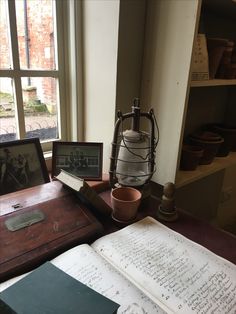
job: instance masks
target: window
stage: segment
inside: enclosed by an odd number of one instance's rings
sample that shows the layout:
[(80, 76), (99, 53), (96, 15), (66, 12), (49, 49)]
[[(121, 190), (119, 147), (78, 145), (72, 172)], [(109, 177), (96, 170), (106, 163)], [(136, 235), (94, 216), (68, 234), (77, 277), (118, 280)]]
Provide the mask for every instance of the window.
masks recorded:
[(0, 0), (0, 58), (0, 142), (17, 139), (35, 137), (39, 137), (44, 149), (50, 149), (49, 143), (53, 140), (63, 138), (62, 133), (65, 128), (66, 119), (65, 114), (65, 102), (62, 98), (63, 95), (62, 86), (64, 87), (63, 76), (64, 67), (62, 45), (58, 43), (63, 32), (59, 32), (57, 28), (57, 23), (61, 2), (53, 0)]

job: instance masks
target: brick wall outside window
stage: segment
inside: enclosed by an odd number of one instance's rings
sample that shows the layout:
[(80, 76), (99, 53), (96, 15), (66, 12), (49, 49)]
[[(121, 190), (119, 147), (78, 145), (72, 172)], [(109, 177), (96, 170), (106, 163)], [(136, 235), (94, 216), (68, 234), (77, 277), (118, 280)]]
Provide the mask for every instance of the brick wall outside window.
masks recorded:
[[(52, 15), (53, 15), (52, 2), (51, 0), (42, 0), (38, 1), (34, 0), (26, 0), (27, 10), (28, 40), (29, 62), (29, 68), (33, 70), (51, 70), (55, 69), (54, 46), (54, 35)], [(16, 0), (16, 5), (17, 29), (18, 35), (18, 40), (20, 59), (20, 65), (22, 69), (27, 69), (26, 48), (26, 30), (24, 16), (24, 0)], [(56, 101), (55, 96), (55, 80), (50, 78), (30, 78), (30, 86), (37, 87), (37, 98), (42, 102), (48, 104), (55, 104)], [(8, 48), (9, 46), (7, 35), (7, 26), (4, 20), (0, 21), (0, 68), (6, 68), (6, 65), (9, 65), (8, 57), (10, 52)], [(1, 84), (0, 91), (5, 92), (11, 92), (12, 88), (7, 80), (6, 84)], [(27, 78), (22, 78), (22, 87), (27, 87), (29, 82)]]

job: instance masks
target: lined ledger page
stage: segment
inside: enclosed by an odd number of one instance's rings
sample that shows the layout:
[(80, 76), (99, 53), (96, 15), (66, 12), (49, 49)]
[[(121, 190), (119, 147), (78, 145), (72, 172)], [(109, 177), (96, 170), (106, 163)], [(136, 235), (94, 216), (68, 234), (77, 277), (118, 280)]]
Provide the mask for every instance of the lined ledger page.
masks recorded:
[(189, 240), (183, 236), (173, 231), (150, 217), (148, 217), (142, 220), (114, 233), (99, 239), (91, 246), (118, 269), (132, 282), (154, 301), (168, 312), (179, 313), (220, 313), (231, 314), (236, 313), (236, 266), (228, 261), (216, 255), (205, 248)]
[[(117, 314), (166, 314), (163, 310), (132, 284), (119, 273), (105, 260), (100, 256), (87, 244), (82, 244), (60, 255), (51, 261), (56, 266), (71, 276), (103, 295), (120, 304), (120, 308), (118, 310)], [(5, 289), (23, 277), (23, 275), (0, 284), (0, 291)]]

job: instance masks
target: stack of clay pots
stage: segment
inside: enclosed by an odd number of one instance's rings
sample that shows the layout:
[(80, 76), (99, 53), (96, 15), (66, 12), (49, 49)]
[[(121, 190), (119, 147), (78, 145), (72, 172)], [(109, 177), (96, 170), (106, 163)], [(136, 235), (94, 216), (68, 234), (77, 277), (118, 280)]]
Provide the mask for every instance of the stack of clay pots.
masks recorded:
[(206, 125), (200, 130), (190, 135), (186, 140), (182, 148), (182, 152), (180, 166), (181, 170), (195, 170), (198, 165), (208, 165), (212, 163), (215, 157), (227, 157), (230, 151), (236, 151), (236, 126), (230, 126), (223, 124), (214, 124)]
[(224, 38), (207, 38), (207, 44), (209, 64), (209, 75), (211, 79), (217, 78), (224, 79), (232, 79), (236, 78), (236, 53), (235, 42), (231, 40)]
[(184, 144), (182, 148), (182, 153), (181, 157), (180, 168), (183, 170), (195, 170), (197, 167), (201, 158), (202, 158), (204, 150), (200, 146), (196, 146), (188, 144)]
[(183, 170), (195, 170), (199, 164), (202, 165), (209, 165), (214, 159), (217, 154), (220, 147), (224, 141), (223, 137), (216, 133), (208, 131), (199, 131), (192, 134), (188, 137), (188, 145), (183, 145), (181, 160), (180, 167)]
[(209, 75), (211, 79), (215, 78), (217, 71), (220, 65), (221, 60), (224, 52), (227, 46), (228, 40), (223, 38), (207, 38), (207, 45), (209, 61)]
[(218, 151), (217, 156), (222, 157), (226, 157), (229, 153), (231, 151), (236, 151), (236, 127), (230, 126), (223, 124), (215, 124), (208, 126), (208, 129), (213, 131), (220, 135), (224, 138), (224, 141), (220, 147)]

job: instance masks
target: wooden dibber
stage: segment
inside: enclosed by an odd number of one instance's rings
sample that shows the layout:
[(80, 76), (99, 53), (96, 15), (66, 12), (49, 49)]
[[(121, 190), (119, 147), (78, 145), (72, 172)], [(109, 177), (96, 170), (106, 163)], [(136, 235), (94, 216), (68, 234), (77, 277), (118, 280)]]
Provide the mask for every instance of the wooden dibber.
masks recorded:
[(174, 194), (175, 194), (175, 186), (173, 183), (169, 182), (164, 185), (162, 198), (161, 203), (158, 208), (157, 213), (157, 218), (161, 220), (169, 222), (174, 221), (178, 218), (178, 215), (176, 210)]

